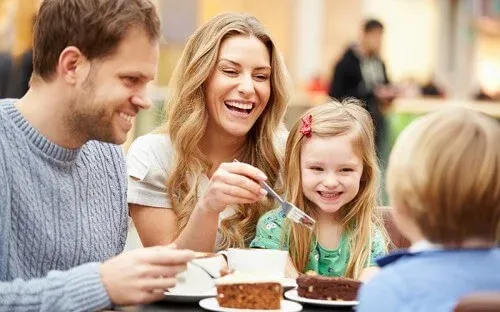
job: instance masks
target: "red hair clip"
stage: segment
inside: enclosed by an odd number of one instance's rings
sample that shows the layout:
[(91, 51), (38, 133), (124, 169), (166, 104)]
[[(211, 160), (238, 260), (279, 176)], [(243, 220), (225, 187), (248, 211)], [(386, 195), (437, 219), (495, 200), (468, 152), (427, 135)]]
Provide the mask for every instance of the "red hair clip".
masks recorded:
[(300, 132), (301, 133), (307, 137), (311, 137), (312, 127), (312, 115), (309, 114), (301, 119), (302, 123), (301, 127)]

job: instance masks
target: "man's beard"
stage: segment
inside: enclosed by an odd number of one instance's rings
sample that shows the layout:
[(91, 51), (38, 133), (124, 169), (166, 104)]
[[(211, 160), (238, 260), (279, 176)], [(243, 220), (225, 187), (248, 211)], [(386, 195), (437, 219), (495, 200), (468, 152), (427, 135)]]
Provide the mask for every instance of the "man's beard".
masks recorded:
[(117, 139), (113, 133), (113, 128), (112, 121), (114, 113), (115, 112), (106, 110), (107, 105), (104, 105), (96, 100), (92, 85), (86, 85), (77, 97), (72, 99), (70, 106), (70, 114), (68, 117), (67, 121), (70, 131), (76, 136), (78, 140), (84, 143), (90, 140), (95, 140), (112, 143), (116, 143)]

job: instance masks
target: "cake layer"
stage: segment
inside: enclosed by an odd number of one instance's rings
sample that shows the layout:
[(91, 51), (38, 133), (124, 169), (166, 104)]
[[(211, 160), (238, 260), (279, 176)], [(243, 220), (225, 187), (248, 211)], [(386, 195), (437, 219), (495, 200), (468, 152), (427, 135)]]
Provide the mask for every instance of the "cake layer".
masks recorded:
[(303, 274), (297, 278), (298, 290), (298, 295), (305, 298), (327, 300), (335, 300), (352, 301), (356, 300), (358, 290), (361, 285), (361, 282), (357, 280), (347, 278), (335, 277), (329, 277), (314, 275)]
[(223, 284), (217, 284), (217, 301), (221, 307), (247, 309), (270, 310), (276, 310), (280, 309), (283, 290), (281, 284), (276, 282), (265, 282), (261, 283), (245, 283)]

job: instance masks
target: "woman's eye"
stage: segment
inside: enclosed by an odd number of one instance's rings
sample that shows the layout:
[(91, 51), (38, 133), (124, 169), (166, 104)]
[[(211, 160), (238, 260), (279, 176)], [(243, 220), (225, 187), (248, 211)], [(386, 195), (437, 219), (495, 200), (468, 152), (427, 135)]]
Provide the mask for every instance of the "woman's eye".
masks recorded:
[(230, 75), (237, 75), (237, 71), (229, 69), (223, 69), (223, 71), (222, 69), (223, 73)]
[(260, 74), (262, 75), (256, 75), (255, 78), (260, 81), (265, 81), (269, 79), (270, 78), (266, 75)]

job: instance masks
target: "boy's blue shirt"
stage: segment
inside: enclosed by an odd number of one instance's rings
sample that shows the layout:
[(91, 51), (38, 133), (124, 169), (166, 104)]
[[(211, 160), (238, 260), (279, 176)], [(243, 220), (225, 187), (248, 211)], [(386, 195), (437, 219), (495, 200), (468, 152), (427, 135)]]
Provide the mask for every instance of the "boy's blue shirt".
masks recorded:
[(475, 249), (447, 250), (441, 249), (416, 252), (399, 251), (378, 259), (377, 263), (383, 267), (382, 271), (370, 281), (362, 287), (358, 295), (359, 304), (357, 312), (370, 311), (451, 311), (461, 297), (470, 293), (480, 291), (500, 291), (500, 248), (491, 248), (489, 249)]

